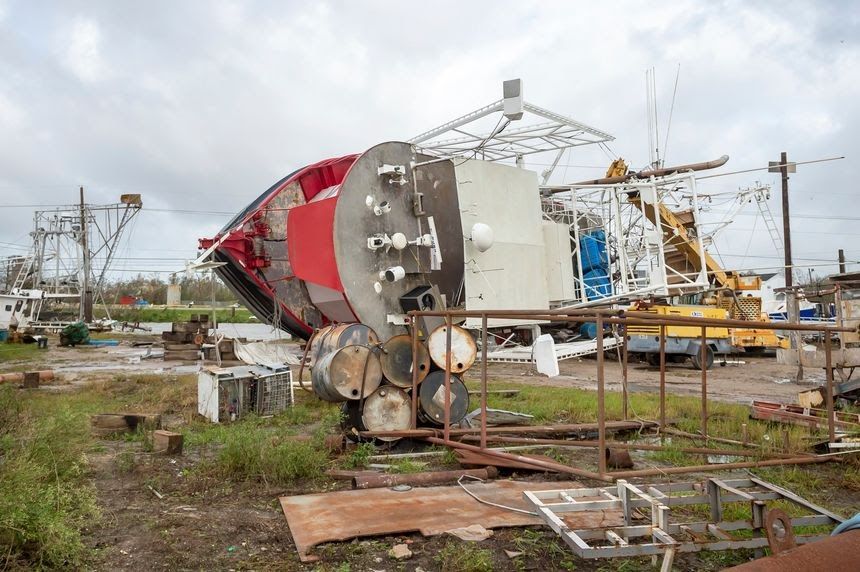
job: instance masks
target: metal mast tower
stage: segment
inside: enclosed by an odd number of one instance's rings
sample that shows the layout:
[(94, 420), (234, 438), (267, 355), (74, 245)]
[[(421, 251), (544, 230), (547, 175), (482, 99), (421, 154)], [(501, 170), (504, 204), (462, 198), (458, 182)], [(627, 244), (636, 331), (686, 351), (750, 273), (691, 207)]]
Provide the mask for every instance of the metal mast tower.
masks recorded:
[(136, 194), (122, 195), (119, 203), (104, 205), (85, 204), (83, 187), (80, 187), (80, 204), (48, 210), (35, 211), (34, 216), (33, 245), (31, 254), (22, 266), (14, 283), (14, 288), (21, 289), (30, 288), (44, 291), (48, 298), (76, 297), (80, 298), (79, 319), (92, 323), (93, 304), (101, 299), (103, 304), (102, 289), (123, 232), (142, 207), (141, 196)]

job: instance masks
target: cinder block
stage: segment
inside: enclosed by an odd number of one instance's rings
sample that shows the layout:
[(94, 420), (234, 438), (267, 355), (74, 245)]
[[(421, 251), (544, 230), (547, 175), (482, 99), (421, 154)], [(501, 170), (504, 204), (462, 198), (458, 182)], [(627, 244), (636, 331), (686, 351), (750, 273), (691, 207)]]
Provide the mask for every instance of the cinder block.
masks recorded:
[(175, 454), (181, 454), (183, 447), (183, 435), (178, 433), (164, 430), (157, 430), (153, 432), (153, 450), (158, 453)]

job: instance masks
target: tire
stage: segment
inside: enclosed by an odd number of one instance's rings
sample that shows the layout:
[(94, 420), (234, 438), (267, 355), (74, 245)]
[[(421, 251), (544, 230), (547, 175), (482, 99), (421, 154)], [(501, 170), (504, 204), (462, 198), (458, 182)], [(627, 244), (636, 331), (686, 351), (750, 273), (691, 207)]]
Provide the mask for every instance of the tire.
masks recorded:
[(701, 348), (694, 354), (690, 356), (691, 361), (694, 368), (698, 370), (707, 369), (709, 370), (712, 366), (714, 362), (714, 354), (713, 349), (706, 345), (706, 357), (705, 368), (702, 367), (701, 358)]

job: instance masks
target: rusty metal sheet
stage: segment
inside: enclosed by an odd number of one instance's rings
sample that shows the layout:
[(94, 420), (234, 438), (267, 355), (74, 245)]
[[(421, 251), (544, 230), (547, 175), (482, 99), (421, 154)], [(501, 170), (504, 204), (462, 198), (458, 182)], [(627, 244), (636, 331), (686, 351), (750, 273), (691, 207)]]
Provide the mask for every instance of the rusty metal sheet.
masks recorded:
[[(479, 502), (470, 496), (459, 485), (417, 488), (402, 492), (384, 488), (333, 492), (284, 497), (279, 499), (302, 562), (316, 561), (318, 557), (308, 552), (319, 543), (370, 536), (387, 535), (416, 531), (425, 536), (439, 535), (450, 529), (476, 524), (489, 528), (537, 525), (543, 524), (538, 517), (498, 508)], [(582, 487), (579, 483), (572, 481), (542, 483), (513, 481), (495, 481), (497, 482), (468, 484), (468, 489), (481, 499), (503, 505), (528, 510), (522, 494), (526, 490), (553, 490)], [(619, 526), (624, 523), (621, 511), (607, 510), (576, 513), (565, 519), (569, 526), (579, 529)]]

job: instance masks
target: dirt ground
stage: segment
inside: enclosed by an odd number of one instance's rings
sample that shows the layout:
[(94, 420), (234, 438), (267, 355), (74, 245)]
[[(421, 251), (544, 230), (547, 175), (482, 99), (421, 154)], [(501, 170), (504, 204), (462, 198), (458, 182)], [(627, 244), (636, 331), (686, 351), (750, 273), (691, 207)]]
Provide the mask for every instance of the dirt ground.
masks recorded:
[[(237, 483), (211, 478), (187, 479), (187, 471), (201, 460), (194, 449), (173, 457), (142, 452), (138, 443), (121, 440), (102, 440), (88, 456), (91, 477), (104, 518), (84, 531), (86, 543), (96, 551), (95, 568), (105, 570), (382, 570), (429, 571), (438, 570), (650, 570), (650, 560), (586, 561), (573, 556), (550, 529), (498, 529), (494, 537), (477, 545), (476, 563), (455, 559), (468, 553), (460, 541), (445, 536), (425, 538), (418, 533), (329, 544), (314, 549), (323, 559), (315, 564), (300, 563), (277, 497), (320, 491), (318, 484), (299, 482), (287, 490), (258, 482)], [(144, 373), (193, 373), (197, 366), (146, 357), (147, 348), (125, 346), (97, 348), (51, 348), (38, 358), (38, 369), (54, 369), (59, 381), (44, 386), (45, 391), (72, 391), (90, 383), (123, 374)], [(743, 403), (756, 399), (794, 402), (798, 391), (812, 387), (791, 382), (793, 368), (777, 365), (774, 358), (741, 358), (747, 363), (714, 367), (707, 375), (710, 398)], [(595, 360), (584, 359), (561, 362), (561, 376), (549, 379), (535, 373), (530, 365), (494, 364), (489, 366), (490, 379), (525, 384), (596, 389)], [(665, 381), (670, 393), (700, 395), (701, 374), (688, 364), (669, 364)], [(745, 551), (726, 559), (725, 552), (678, 556), (674, 568), (680, 570), (716, 570), (753, 555)], [(652, 392), (658, 390), (658, 370), (643, 363), (630, 363), (628, 375), (631, 392)], [(832, 495), (824, 491), (818, 501), (847, 514), (860, 508), (860, 494), (833, 487)], [(621, 369), (617, 362), (606, 361), (607, 390), (620, 391)], [(387, 553), (397, 543), (407, 543), (414, 554), (410, 560), (394, 561)], [(819, 466), (821, 482), (838, 482), (840, 466), (832, 464)], [(807, 381), (823, 382), (823, 372), (807, 372)], [(330, 490), (348, 487), (342, 480), (324, 485)], [(505, 551), (522, 553), (511, 559)], [(467, 376), (475, 380), (477, 371)]]

